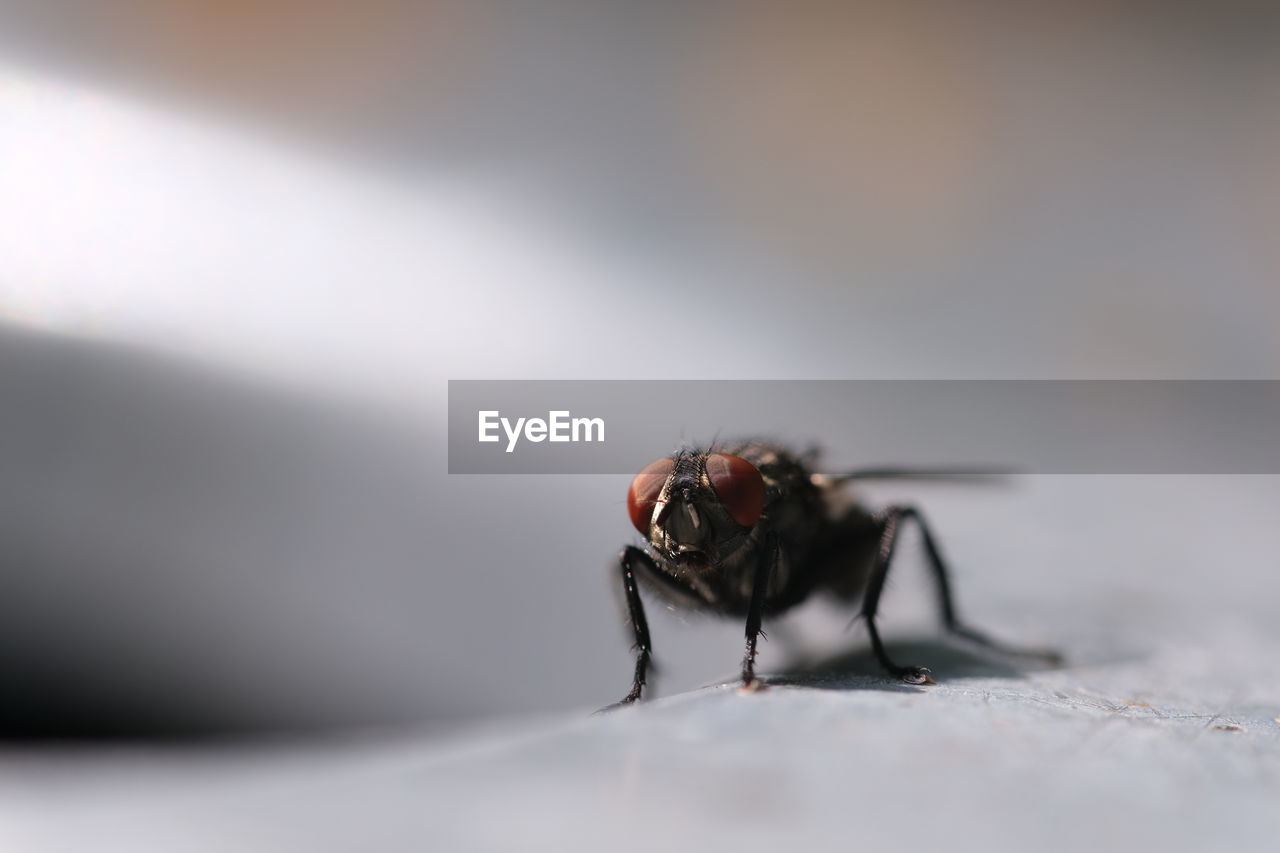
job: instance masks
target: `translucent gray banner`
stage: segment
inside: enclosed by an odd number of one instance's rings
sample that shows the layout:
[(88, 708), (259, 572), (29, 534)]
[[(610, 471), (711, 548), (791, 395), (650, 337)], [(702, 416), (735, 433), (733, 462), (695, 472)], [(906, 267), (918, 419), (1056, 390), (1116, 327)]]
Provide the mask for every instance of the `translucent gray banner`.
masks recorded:
[(953, 469), (1005, 468), (1022, 473), (1077, 474), (1280, 474), (1280, 382), (1264, 380), (1024, 380), (760, 380), (532, 381), (454, 380), (449, 382), (449, 472), (453, 474), (630, 474), (681, 445), (747, 438), (767, 438), (801, 449), (818, 445), (838, 467), (937, 466)]

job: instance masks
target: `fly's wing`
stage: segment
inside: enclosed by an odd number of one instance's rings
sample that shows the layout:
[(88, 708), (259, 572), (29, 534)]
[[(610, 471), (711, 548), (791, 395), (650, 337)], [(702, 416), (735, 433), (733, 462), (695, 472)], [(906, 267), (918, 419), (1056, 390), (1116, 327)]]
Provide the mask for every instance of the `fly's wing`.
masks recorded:
[(1002, 481), (1024, 472), (1011, 468), (980, 466), (954, 466), (946, 468), (924, 468), (892, 467), (860, 469), (836, 475), (830, 475), (829, 480), (836, 484), (858, 481), (887, 480), (976, 482)]

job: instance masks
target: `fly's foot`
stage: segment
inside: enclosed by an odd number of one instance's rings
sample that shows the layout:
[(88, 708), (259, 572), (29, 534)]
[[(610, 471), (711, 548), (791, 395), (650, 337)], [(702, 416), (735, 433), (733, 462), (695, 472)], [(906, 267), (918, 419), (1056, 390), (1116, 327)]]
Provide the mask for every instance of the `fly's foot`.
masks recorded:
[(619, 709), (633, 705), (639, 700), (639, 695), (629, 695), (620, 700), (612, 704), (603, 707), (593, 712), (596, 715), (608, 713)]
[(915, 666), (890, 668), (890, 674), (904, 683), (914, 685), (932, 685), (937, 684), (928, 668)]
[(1053, 649), (1043, 648), (1030, 648), (1011, 645), (993, 639), (984, 632), (962, 625), (954, 625), (949, 629), (952, 634), (974, 644), (1008, 657), (1039, 661), (1055, 668), (1064, 664), (1063, 654)]
[(744, 678), (742, 683), (738, 689), (738, 693), (743, 694), (748, 694), (760, 692), (767, 689), (767, 685), (760, 679), (754, 676), (748, 678)]
[(1043, 663), (1048, 666), (1056, 668), (1064, 665), (1066, 661), (1062, 653), (1054, 649), (1040, 648), (1027, 648), (1017, 650), (1015, 656), (1038, 661)]

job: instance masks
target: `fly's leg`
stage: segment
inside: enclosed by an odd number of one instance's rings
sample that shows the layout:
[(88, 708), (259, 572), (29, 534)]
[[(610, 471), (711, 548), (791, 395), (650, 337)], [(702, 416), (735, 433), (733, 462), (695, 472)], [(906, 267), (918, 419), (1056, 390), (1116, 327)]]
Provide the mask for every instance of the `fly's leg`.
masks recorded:
[(644, 551), (634, 546), (628, 546), (620, 554), (619, 565), (628, 613), (634, 632), (634, 647), (637, 654), (631, 690), (622, 700), (601, 710), (608, 710), (633, 703), (640, 699), (644, 688), (652, 654), (652, 646), (642, 601), (639, 594), (634, 568), (636, 563), (646, 563), (649, 569), (657, 571), (653, 561)]
[(863, 598), (862, 613), (867, 625), (874, 653), (881, 666), (893, 676), (909, 684), (933, 684), (934, 680), (927, 668), (916, 666), (900, 666), (889, 657), (885, 649), (876, 624), (876, 619), (880, 598), (894, 554), (902, 520), (905, 516), (904, 508), (895, 507), (886, 512), (881, 523), (881, 532), (875, 563)]
[(773, 568), (778, 556), (778, 544), (776, 536), (770, 534), (762, 559), (757, 563), (745, 629), (746, 643), (742, 667), (743, 689), (754, 690), (761, 689), (763, 685), (756, 677), (754, 672), (758, 639), (763, 633), (761, 629), (763, 605)]
[(986, 633), (971, 627), (960, 620), (956, 612), (953, 592), (950, 583), (950, 572), (927, 522), (914, 506), (892, 507), (888, 512), (902, 519), (913, 519), (921, 534), (927, 558), (937, 587), (940, 613), (944, 628), (948, 633), (965, 639), (973, 643), (1009, 656), (1037, 658), (1052, 663), (1058, 663), (1062, 660), (1059, 654), (1051, 650), (1022, 648), (1004, 644), (989, 637)]

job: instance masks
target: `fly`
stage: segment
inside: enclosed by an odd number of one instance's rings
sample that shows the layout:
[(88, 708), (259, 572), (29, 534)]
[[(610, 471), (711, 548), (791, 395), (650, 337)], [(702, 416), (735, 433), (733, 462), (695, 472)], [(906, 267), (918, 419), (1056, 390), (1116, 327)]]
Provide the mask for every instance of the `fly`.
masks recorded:
[(847, 498), (840, 486), (856, 480), (964, 476), (961, 472), (878, 469), (833, 476), (811, 472), (816, 453), (797, 455), (777, 445), (748, 441), (717, 445), (707, 450), (685, 449), (648, 465), (632, 479), (626, 503), (633, 526), (646, 538), (645, 547), (627, 546), (620, 555), (619, 568), (637, 654), (631, 691), (616, 705), (630, 704), (642, 698), (653, 650), (639, 588), (641, 583), (671, 603), (745, 620), (745, 648), (740, 678), (747, 689), (759, 688), (754, 666), (763, 618), (779, 615), (819, 592), (859, 605), (877, 660), (888, 674), (908, 684), (934, 684), (927, 667), (898, 665), (886, 652), (876, 621), (879, 602), (903, 526), (910, 522), (920, 531), (928, 564), (939, 595), (941, 623), (948, 633), (1003, 653), (1057, 660), (1052, 652), (1022, 650), (1002, 645), (958, 619), (946, 563), (924, 516), (912, 505), (892, 505), (877, 513)]

